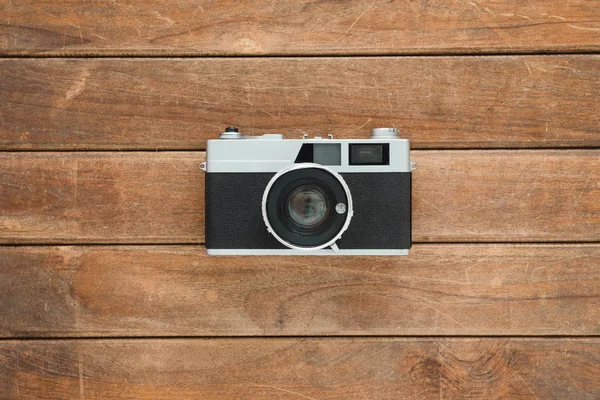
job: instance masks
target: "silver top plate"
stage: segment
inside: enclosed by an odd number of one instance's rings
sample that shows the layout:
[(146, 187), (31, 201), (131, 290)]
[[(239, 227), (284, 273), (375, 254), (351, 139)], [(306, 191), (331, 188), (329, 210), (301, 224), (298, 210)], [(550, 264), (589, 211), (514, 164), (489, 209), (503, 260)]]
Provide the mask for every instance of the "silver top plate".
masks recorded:
[[(207, 141), (207, 155), (206, 172), (276, 172), (295, 163), (296, 158), (303, 144), (307, 143), (320, 144), (339, 144), (341, 159), (338, 165), (327, 165), (330, 169), (340, 173), (357, 172), (381, 173), (392, 172), (412, 172), (411, 164), (409, 156), (410, 148), (408, 139), (399, 139), (396, 128), (379, 128), (372, 130), (372, 138), (356, 139), (335, 139), (330, 136), (298, 139), (285, 139), (279, 134), (269, 134), (261, 136), (246, 136), (238, 132), (225, 132), (226, 138), (211, 140)], [(349, 144), (375, 144), (378, 143), (389, 143), (389, 165), (349, 165)]]

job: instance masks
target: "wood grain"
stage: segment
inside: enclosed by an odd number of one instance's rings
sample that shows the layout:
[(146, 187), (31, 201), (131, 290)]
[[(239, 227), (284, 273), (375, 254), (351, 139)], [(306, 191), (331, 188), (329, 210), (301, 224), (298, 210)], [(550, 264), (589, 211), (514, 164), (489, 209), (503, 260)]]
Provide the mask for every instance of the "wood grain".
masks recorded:
[[(55, 153), (26, 153), (0, 153), (0, 243), (202, 243), (204, 236), (204, 176), (198, 165), (204, 158), (203, 152)], [(413, 241), (418, 242), (474, 242), (598, 241), (600, 237), (600, 150), (531, 151), (475, 151), (413, 151), (410, 157), (420, 165), (413, 175)]]
[(0, 243), (41, 242), (71, 243), (100, 242), (202, 242), (204, 234), (204, 176), (198, 165), (204, 158), (204, 153), (110, 153), (0, 153), (0, 215)]
[(397, 399), (400, 393), (403, 399), (597, 399), (600, 395), (600, 341), (596, 339), (565, 340), (549, 339), (384, 339), (378, 340), (354, 339), (268, 339), (225, 339), (221, 340), (144, 340), (10, 341), (0, 343), (0, 377), (6, 381), (4, 399), (32, 398), (141, 399), (349, 399)]
[(146, 246), (0, 247), (0, 305), (0, 337), (137, 336), (368, 335), (600, 335), (600, 244), (589, 245), (415, 245), (408, 257), (207, 257), (202, 246)]
[(96, 3), (80, 0), (43, 2), (36, 0), (15, 1), (3, 0), (0, 4), (0, 50), (3, 54), (50, 55), (226, 55), (369, 54), (488, 53), (550, 51), (596, 51), (600, 49), (600, 11), (596, 0), (575, 0), (567, 2), (536, 0), (524, 0), (517, 3), (506, 1), (451, 2), (435, 0), (413, 2), (373, 1), (364, 0), (348, 2), (303, 0), (236, 2), (230, 0), (208, 1), (177, 0), (166, 3), (156, 0), (129, 0)]
[(216, 138), (227, 125), (237, 125), (247, 134), (285, 133), (288, 138), (300, 138), (304, 132), (314, 137), (332, 133), (341, 138), (368, 137), (371, 127), (397, 126), (414, 148), (499, 148), (600, 147), (600, 55), (581, 56), (467, 57), (196, 59), (0, 59), (0, 150), (121, 149), (204, 149), (206, 138)]

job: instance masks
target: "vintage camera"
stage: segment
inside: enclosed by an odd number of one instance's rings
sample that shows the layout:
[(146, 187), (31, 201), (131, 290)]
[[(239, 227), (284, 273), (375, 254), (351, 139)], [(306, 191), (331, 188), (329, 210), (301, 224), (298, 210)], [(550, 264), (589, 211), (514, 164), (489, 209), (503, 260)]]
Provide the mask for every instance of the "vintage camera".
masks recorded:
[(411, 172), (416, 166), (409, 159), (409, 140), (399, 138), (397, 129), (391, 128), (373, 128), (370, 139), (335, 139), (331, 136), (285, 140), (281, 134), (268, 134), (261, 136), (245, 136), (234, 127), (228, 127), (218, 140), (208, 140), (207, 161), (202, 166), (206, 173), (206, 248), (210, 255), (407, 255), (411, 244)]

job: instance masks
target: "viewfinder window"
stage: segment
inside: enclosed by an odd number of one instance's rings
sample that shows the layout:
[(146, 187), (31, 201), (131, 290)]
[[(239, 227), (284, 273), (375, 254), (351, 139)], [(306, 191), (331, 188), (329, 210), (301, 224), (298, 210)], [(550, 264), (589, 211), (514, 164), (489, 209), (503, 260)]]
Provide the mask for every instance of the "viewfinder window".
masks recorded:
[(349, 162), (350, 165), (389, 165), (389, 144), (385, 143), (386, 144), (349, 144), (350, 153)]

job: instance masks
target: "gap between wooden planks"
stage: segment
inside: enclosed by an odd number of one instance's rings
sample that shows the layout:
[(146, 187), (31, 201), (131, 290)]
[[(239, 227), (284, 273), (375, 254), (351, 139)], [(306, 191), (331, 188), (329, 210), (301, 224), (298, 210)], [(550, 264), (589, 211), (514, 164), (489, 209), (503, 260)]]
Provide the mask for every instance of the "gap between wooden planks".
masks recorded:
[(212, 399), (265, 398), (332, 399), (397, 399), (400, 393), (403, 399), (471, 398), (502, 399), (510, 398), (541, 399), (594, 399), (600, 397), (600, 339), (368, 339), (297, 339), (124, 340), (16, 341), (0, 342), (0, 388), (8, 399), (44, 396), (56, 398), (97, 398), (128, 399), (133, 398), (196, 399), (200, 396)]
[(34, 0), (8, 1), (0, 5), (0, 54), (92, 56), (97, 55), (253, 55), (376, 54), (481, 53), (598, 51), (600, 40), (598, 3), (593, 0), (580, 0), (573, 2), (526, 0), (514, 3), (483, 1), (446, 2), (437, 0), (418, 2), (393, 2), (382, 0), (364, 0), (348, 2), (314, 1), (271, 1), (237, 2), (233, 8), (231, 1), (204, 1), (180, 0), (165, 2), (154, 0), (141, 2), (123, 1), (99, 4), (79, 0), (69, 1), (64, 0), (41, 3)]
[[(204, 173), (198, 167), (205, 156), (203, 152), (117, 152), (20, 153), (0, 153), (1, 190), (0, 205), (0, 242), (6, 244), (149, 243), (202, 243), (204, 239)], [(475, 150), (471, 151), (413, 151), (410, 157), (420, 165), (413, 175), (413, 241), (418, 242), (596, 242), (600, 240), (600, 150), (548, 150), (488, 151)]]
[(0, 247), (0, 291), (3, 305), (0, 309), (0, 337), (221, 336), (412, 335), (599, 335), (600, 328), (600, 245), (486, 245), (449, 244), (445, 245), (415, 245), (407, 257), (208, 257), (203, 246), (36, 246)]
[(208, 138), (216, 138), (227, 125), (236, 125), (246, 134), (283, 133), (289, 138), (300, 138), (304, 134), (326, 137), (329, 132), (339, 138), (367, 138), (371, 128), (392, 126), (400, 129), (402, 136), (410, 139), (412, 148), (507, 148), (596, 147), (600, 146), (598, 102), (600, 95), (600, 55), (561, 56), (557, 56), (329, 58), (187, 59), (128, 58), (112, 59), (0, 59), (0, 150), (120, 150), (125, 149), (202, 150)]

